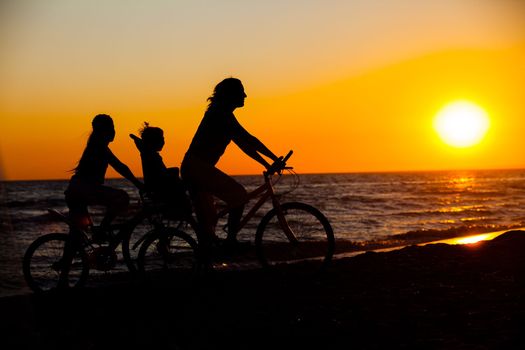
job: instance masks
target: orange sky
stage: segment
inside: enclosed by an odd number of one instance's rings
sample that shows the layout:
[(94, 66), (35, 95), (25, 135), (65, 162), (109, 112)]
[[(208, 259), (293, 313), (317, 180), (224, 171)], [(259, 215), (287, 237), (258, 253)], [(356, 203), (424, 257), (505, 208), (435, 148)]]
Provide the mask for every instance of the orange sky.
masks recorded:
[[(140, 158), (127, 134), (137, 131), (144, 120), (164, 129), (167, 142), (162, 154), (167, 165), (178, 166), (205, 109), (208, 96), (217, 82), (230, 75), (243, 80), (248, 96), (245, 107), (235, 112), (242, 124), (277, 153), (295, 152), (292, 163), (298, 172), (402, 171), (468, 168), (525, 168), (525, 108), (522, 101), (525, 82), (525, 2), (515, 1), (431, 1), (399, 0), (380, 5), (364, 1), (304, 1), (299, 8), (296, 1), (269, 1), (258, 3), (197, 1), (183, 5), (161, 1), (139, 2), (106, 1), (103, 5), (58, 0), (51, 3), (4, 1), (0, 19), (0, 74), (1, 162), (5, 179), (66, 179), (80, 156), (90, 130), (90, 119), (99, 112), (113, 115), (118, 137), (109, 147), (140, 176)], [(468, 99), (488, 111), (492, 125), (481, 145), (459, 150), (443, 144), (432, 129), (432, 119), (442, 106), (457, 99)], [(259, 173), (261, 167), (231, 144), (218, 167), (232, 174)]]

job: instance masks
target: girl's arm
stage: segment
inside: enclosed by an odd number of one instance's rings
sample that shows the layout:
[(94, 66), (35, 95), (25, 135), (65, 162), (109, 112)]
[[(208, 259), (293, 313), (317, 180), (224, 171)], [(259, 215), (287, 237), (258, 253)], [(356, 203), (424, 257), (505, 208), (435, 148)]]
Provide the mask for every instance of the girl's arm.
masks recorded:
[(128, 166), (123, 163), (108, 149), (109, 155), (109, 164), (122, 176), (127, 179), (135, 185), (139, 190), (143, 190), (144, 188), (144, 184), (136, 178), (129, 168)]

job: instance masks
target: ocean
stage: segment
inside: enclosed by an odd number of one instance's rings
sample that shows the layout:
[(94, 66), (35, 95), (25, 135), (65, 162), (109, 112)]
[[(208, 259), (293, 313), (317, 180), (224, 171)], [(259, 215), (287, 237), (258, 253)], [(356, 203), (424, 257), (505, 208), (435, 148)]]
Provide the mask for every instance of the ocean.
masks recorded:
[[(475, 170), (471, 171), (453, 171), (381, 173), (317, 174), (284, 175), (275, 187), (285, 201), (300, 201), (313, 205), (322, 211), (331, 222), (337, 241), (351, 241), (365, 248), (377, 244), (385, 246), (437, 240), (465, 234), (495, 231), (525, 226), (525, 170)], [(40, 235), (53, 232), (67, 232), (66, 224), (54, 221), (47, 213), (48, 207), (67, 213), (63, 192), (67, 185), (67, 180), (50, 181), (13, 181), (0, 183), (0, 296), (27, 293), (21, 270), (22, 257), (28, 245)], [(138, 192), (130, 183), (121, 179), (110, 179), (105, 184), (126, 190), (131, 198), (131, 211), (138, 206)], [(240, 239), (253, 240), (257, 223), (270, 206), (264, 206), (261, 211), (239, 235)], [(234, 177), (248, 189), (253, 189), (263, 182), (260, 175)], [(95, 223), (100, 217), (103, 209), (94, 207), (92, 211)], [(148, 226), (144, 225), (137, 229), (138, 234), (145, 232)]]

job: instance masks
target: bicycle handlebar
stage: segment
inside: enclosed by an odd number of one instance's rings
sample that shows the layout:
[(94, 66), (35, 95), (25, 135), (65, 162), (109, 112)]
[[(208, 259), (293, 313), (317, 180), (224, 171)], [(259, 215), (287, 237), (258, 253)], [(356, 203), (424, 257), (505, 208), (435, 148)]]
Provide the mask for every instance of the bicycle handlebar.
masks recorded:
[(265, 171), (262, 173), (266, 176), (269, 176), (274, 174), (277, 173), (281, 174), (282, 170), (289, 169), (294, 169), (291, 167), (286, 167), (286, 161), (290, 158), (293, 153), (293, 150), (290, 150), (286, 156), (281, 156)]
[(287, 163), (286, 162), (291, 156), (293, 154), (293, 150), (290, 150), (286, 156), (282, 159), (283, 164)]

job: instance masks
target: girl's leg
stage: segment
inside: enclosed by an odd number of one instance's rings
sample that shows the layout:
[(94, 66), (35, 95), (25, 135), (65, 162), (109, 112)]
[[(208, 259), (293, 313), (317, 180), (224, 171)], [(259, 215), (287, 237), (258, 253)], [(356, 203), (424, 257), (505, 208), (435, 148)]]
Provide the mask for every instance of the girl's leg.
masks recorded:
[(106, 207), (106, 213), (100, 224), (101, 227), (108, 227), (115, 217), (125, 211), (129, 204), (129, 197), (126, 191), (105, 186), (99, 185), (94, 185), (77, 182), (70, 185), (65, 193), (66, 197), (66, 201), (70, 210), (70, 216), (73, 221), (81, 225), (89, 217), (87, 209), (87, 205), (102, 205)]
[(69, 220), (71, 221), (71, 225), (69, 229), (69, 236), (65, 243), (62, 258), (60, 261), (60, 271), (58, 284), (58, 288), (67, 288), (69, 285), (68, 276), (75, 252), (80, 243), (81, 230), (86, 230), (88, 226), (92, 224), (87, 208), (87, 204), (84, 204), (83, 199), (75, 196), (75, 193), (68, 190), (65, 194), (66, 203), (69, 210)]
[(126, 210), (129, 205), (129, 196), (126, 191), (105, 186), (97, 186), (94, 190), (89, 199), (89, 204), (97, 204), (106, 206), (106, 212), (104, 217), (101, 221), (100, 225), (101, 229), (105, 229), (109, 227), (110, 223), (114, 220), (116, 216), (122, 213)]

